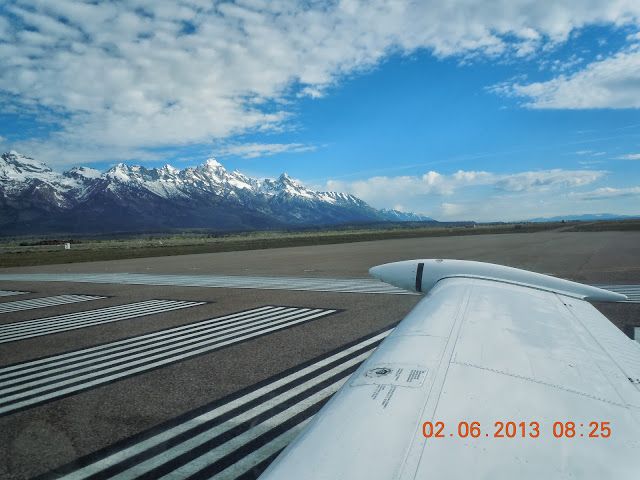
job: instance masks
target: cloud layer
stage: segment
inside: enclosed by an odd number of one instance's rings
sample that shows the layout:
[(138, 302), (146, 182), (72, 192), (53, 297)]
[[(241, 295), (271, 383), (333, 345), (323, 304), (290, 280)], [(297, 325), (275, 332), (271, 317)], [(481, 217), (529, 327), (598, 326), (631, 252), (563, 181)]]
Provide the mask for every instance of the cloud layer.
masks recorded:
[(640, 160), (640, 153), (633, 153), (631, 154), (627, 154), (616, 157), (616, 159), (625, 160)]
[(249, 143), (237, 144), (227, 145), (215, 150), (215, 154), (220, 156), (233, 155), (239, 156), (243, 158), (253, 158), (269, 156), (282, 153), (300, 153), (315, 150), (317, 147), (313, 145), (307, 145), (299, 143), (291, 143), (287, 144), (277, 143), (265, 144)]
[(608, 187), (604, 187), (596, 189), (592, 191), (574, 194), (573, 197), (585, 200), (600, 200), (613, 199), (623, 197), (631, 197), (640, 196), (640, 185), (635, 187), (620, 188)]
[[(635, 0), (533, 2), (529, 0), (501, 0), (490, 3), (470, 0), (405, 2), (392, 0), (313, 2), (242, 0), (229, 4), (197, 0), (166, 1), (92, 2), (77, 0), (12, 0), (0, 8), (0, 100), (5, 111), (30, 112), (52, 119), (57, 130), (45, 141), (28, 140), (17, 146), (52, 162), (57, 151), (91, 159), (145, 157), (144, 149), (208, 142), (248, 131), (284, 128), (291, 114), (288, 102), (299, 96), (319, 97), (343, 77), (373, 67), (392, 52), (410, 53), (423, 48), (438, 56), (528, 56), (550, 44), (564, 41), (572, 31), (591, 24), (638, 25), (640, 3)], [(513, 93), (530, 99), (532, 106), (547, 107), (639, 104), (637, 91), (626, 89), (618, 95), (605, 77), (608, 71), (625, 71), (637, 64), (637, 52), (628, 52), (586, 68), (584, 73), (540, 84), (512, 86)], [(575, 93), (564, 101), (565, 93), (588, 82), (604, 91), (595, 103)]]
[(553, 170), (529, 171), (510, 174), (498, 174), (481, 171), (464, 171), (460, 170), (450, 175), (441, 174), (435, 171), (430, 171), (421, 176), (399, 176), (393, 177), (381, 176), (350, 182), (331, 180), (327, 183), (327, 189), (350, 192), (374, 204), (378, 202), (391, 203), (391, 199), (400, 198), (409, 192), (413, 195), (452, 195), (464, 187), (479, 186), (492, 186), (496, 191), (509, 192), (529, 192), (536, 191), (541, 192), (556, 188), (564, 188), (579, 187), (590, 184), (603, 177), (607, 172), (596, 170), (574, 170), (552, 169)]
[[(590, 192), (572, 194), (572, 190), (590, 185), (604, 178), (607, 172), (600, 170), (573, 170), (553, 169), (551, 170), (531, 171), (503, 174), (481, 171), (458, 171), (449, 175), (431, 171), (419, 176), (401, 176), (391, 177), (381, 176), (350, 182), (331, 180), (326, 185), (327, 189), (352, 193), (376, 207), (382, 208), (401, 204), (404, 209), (421, 212), (439, 219), (451, 220), (470, 219), (480, 220), (511, 219), (525, 219), (543, 215), (546, 207), (551, 215), (562, 211), (561, 203), (589, 198)], [(616, 189), (604, 189), (613, 197)], [(603, 195), (600, 188), (590, 195)]]
[(496, 87), (494, 91), (508, 95), (526, 99), (525, 105), (530, 108), (547, 109), (582, 109), (605, 108), (640, 108), (640, 50), (635, 47), (629, 51), (620, 52), (609, 58), (592, 62), (582, 69), (569, 76), (561, 75), (549, 81), (524, 84), (503, 84)]

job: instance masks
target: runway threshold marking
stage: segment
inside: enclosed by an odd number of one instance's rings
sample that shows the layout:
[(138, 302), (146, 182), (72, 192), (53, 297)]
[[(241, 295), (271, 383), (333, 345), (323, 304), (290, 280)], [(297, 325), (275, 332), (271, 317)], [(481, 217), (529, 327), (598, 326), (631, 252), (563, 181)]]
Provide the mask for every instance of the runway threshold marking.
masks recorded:
[(149, 300), (139, 302), (68, 314), (17, 322), (0, 325), (0, 343), (5, 343), (87, 327), (166, 312), (201, 305), (207, 302), (174, 301), (170, 300)]
[(109, 274), (0, 274), (0, 280), (5, 281), (79, 282), (84, 283), (101, 283), (170, 286), (181, 286), (225, 288), (281, 290), (376, 294), (415, 295), (415, 293), (395, 287), (375, 279), (346, 279), (279, 277), (238, 276), (232, 275), (161, 275), (118, 273)]
[(70, 480), (93, 478), (133, 479), (138, 478), (211, 478), (220, 479), (255, 478), (298, 433), (321, 407), (339, 388), (393, 329), (386, 329), (360, 339), (232, 395), (204, 406), (45, 474), (42, 478), (64, 478)]
[(237, 343), (333, 314), (339, 311), (334, 309), (321, 309), (275, 306), (266, 306), (163, 330), (101, 345), (7, 366), (0, 368), (0, 417), (85, 390), (116, 381), (203, 354)]
[(56, 296), (44, 297), (26, 300), (22, 300), (0, 303), (0, 313), (6, 313), (25, 310), (54, 306), (73, 303), (102, 299), (107, 298), (102, 296), (78, 295), (58, 295)]
[(31, 292), (19, 291), (14, 291), (0, 290), (0, 297), (12, 296), (16, 295), (20, 295), (29, 293)]

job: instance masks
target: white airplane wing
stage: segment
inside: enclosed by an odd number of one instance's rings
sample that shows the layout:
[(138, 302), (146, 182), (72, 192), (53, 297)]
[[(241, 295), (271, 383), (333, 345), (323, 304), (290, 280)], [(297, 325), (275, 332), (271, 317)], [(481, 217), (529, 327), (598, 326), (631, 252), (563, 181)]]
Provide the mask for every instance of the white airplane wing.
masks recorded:
[(640, 479), (640, 345), (628, 338), (584, 299), (617, 301), (625, 296), (556, 278), (484, 263), (449, 260), (418, 260), (385, 265), (372, 269), (372, 274), (395, 285), (429, 293), (413, 310), (263, 474), (263, 479), (364, 479), (368, 480), (417, 479)]

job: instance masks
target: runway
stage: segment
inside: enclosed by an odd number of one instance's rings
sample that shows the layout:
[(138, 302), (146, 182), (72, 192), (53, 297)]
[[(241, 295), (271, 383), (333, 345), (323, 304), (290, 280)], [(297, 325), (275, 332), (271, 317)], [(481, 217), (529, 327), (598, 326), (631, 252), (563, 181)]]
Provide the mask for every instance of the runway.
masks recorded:
[(135, 285), (162, 285), (200, 287), (281, 290), (381, 294), (412, 295), (412, 293), (384, 283), (374, 279), (337, 279), (290, 277), (256, 277), (217, 275), (156, 275), (134, 274), (117, 274), (0, 274), (0, 281), (66, 282), (120, 284)]
[[(188, 276), (168, 275), (120, 274), (99, 274), (94, 275), (82, 274), (0, 274), (0, 281), (72, 282), (77, 283), (94, 283), (139, 285), (192, 286), (216, 288), (229, 288), (304, 291), (376, 294), (417, 295), (418, 294), (385, 284), (377, 280), (359, 279), (332, 279), (310, 278), (280, 277), (254, 277), (195, 275)], [(640, 303), (640, 285), (596, 284), (594, 286), (627, 295), (628, 302)]]
[[(640, 235), (611, 236), (588, 236), (580, 243), (561, 235), (507, 236), (488, 243), (487, 239), (449, 239), (448, 252), (440, 239), (392, 241), (234, 253), (11, 269), (0, 272), (0, 291), (15, 292), (0, 299), (0, 478), (184, 478), (251, 479), (256, 477), (293, 438), (421, 297), (368, 278), (366, 268), (394, 258), (419, 257), (418, 251), (445, 257), (464, 256), (496, 261), (579, 280), (630, 295), (627, 303), (595, 305), (622, 329), (640, 327)], [(504, 249), (501, 259), (494, 249), (497, 241)], [(529, 257), (519, 256), (526, 248), (535, 253)]]

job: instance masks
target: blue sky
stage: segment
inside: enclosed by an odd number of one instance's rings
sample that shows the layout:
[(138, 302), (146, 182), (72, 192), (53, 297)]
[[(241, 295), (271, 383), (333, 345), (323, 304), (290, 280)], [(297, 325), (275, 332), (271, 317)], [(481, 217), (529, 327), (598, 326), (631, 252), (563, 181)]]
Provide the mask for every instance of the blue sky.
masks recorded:
[(0, 93), (0, 149), (14, 149), (62, 169), (81, 164), (104, 170), (118, 161), (155, 166), (170, 163), (178, 167), (199, 164), (212, 154), (228, 167), (257, 177), (276, 176), (284, 170), (310, 187), (352, 192), (375, 206), (420, 212), (440, 219), (504, 220), (598, 212), (640, 215), (640, 4), (631, 1), (595, 2), (581, 7), (567, 0), (544, 6), (522, 1), (472, 2), (423, 2), (349, 1), (314, 3), (249, 0), (213, 5), (207, 1), (93, 3), (65, 0), (55, 2), (15, 0), (0, 6)]

